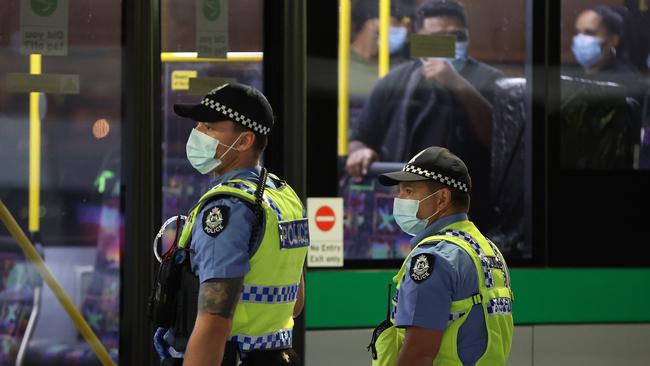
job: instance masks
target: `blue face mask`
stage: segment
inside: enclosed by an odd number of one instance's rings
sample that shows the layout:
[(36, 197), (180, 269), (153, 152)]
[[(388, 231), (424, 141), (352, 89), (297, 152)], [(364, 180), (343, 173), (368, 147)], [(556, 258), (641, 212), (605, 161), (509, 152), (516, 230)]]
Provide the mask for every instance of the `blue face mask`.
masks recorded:
[(456, 42), (455, 49), (455, 58), (452, 60), (450, 62), (458, 72), (465, 66), (467, 59), (467, 51), (469, 43), (466, 41), (462, 42)]
[(463, 42), (456, 42), (455, 47), (455, 58), (435, 58), (438, 59), (443, 59), (449, 62), (453, 66), (456, 71), (461, 71), (465, 65), (467, 61), (467, 53), (469, 42), (465, 41)]
[(405, 27), (397, 26), (399, 27), (389, 26), (389, 51), (392, 55), (397, 52), (402, 48), (406, 41), (407, 35), (407, 31)]
[(410, 235), (415, 236), (426, 228), (429, 219), (438, 213), (441, 210), (438, 210), (428, 217), (424, 219), (419, 219), (417, 216), (420, 202), (424, 201), (439, 192), (439, 190), (421, 200), (404, 199), (394, 198), (393, 215), (397, 223), (404, 232)]
[(574, 36), (571, 49), (579, 64), (585, 69), (587, 69), (599, 62), (602, 58), (601, 46), (602, 42), (598, 37), (583, 34), (579, 34)]
[[(218, 158), (214, 158), (220, 141), (193, 128), (186, 144), (186, 151), (187, 157), (193, 167), (202, 174), (208, 174), (221, 165), (223, 157), (234, 147), (223, 144), (221, 145), (228, 147), (227, 151)], [(233, 145), (238, 141), (241, 136), (241, 133), (235, 141)]]

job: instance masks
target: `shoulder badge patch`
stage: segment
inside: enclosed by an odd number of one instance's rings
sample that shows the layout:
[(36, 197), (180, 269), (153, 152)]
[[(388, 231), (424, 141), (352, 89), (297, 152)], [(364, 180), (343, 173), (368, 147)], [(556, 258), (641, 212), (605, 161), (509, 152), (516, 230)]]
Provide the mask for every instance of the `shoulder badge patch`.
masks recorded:
[(426, 253), (423, 253), (412, 256), (410, 270), (409, 276), (417, 283), (419, 283), (430, 277), (434, 267), (435, 257), (434, 255)]
[(215, 206), (205, 211), (202, 220), (202, 226), (203, 230), (206, 234), (210, 236), (215, 237), (224, 230), (226, 226), (228, 221), (228, 217), (229, 207), (225, 206)]

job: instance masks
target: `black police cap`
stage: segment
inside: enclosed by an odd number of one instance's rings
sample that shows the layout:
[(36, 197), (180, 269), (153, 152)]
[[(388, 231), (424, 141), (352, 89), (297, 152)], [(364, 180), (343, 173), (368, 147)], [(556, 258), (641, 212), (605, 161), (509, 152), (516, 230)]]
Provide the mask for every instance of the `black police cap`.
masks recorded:
[(471, 189), (471, 179), (467, 168), (465, 164), (462, 160), (445, 148), (433, 146), (422, 151), (413, 157), (404, 167), (401, 171), (382, 174), (378, 177), (379, 181), (382, 185), (389, 186), (397, 185), (401, 182), (407, 182), (433, 180), (441, 184), (446, 185), (461, 192), (470, 193)]
[(274, 122), (272, 109), (269, 103), (263, 94), (258, 90), (250, 86), (236, 83), (227, 83), (216, 88), (211, 91), (203, 98), (199, 104), (174, 104), (174, 110), (177, 115), (197, 121), (206, 122), (214, 122), (230, 120), (250, 129), (256, 133), (266, 135), (270, 132)]

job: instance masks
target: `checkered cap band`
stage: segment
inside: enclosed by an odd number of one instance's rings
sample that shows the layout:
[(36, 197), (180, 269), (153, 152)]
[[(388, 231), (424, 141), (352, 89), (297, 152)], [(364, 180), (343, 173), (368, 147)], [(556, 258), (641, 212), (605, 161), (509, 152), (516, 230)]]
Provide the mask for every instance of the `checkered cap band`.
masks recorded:
[(258, 336), (242, 334), (238, 334), (231, 336), (230, 340), (236, 342), (240, 350), (245, 351), (258, 350), (266, 350), (279, 349), (291, 347), (292, 343), (292, 329), (281, 329), (275, 332), (261, 335)]
[(300, 283), (286, 286), (278, 286), (280, 287), (270, 286), (244, 285), (240, 299), (242, 302), (259, 303), (274, 304), (294, 302), (296, 300)]
[(237, 111), (236, 111), (229, 107), (206, 97), (201, 102), (201, 104), (221, 113), (231, 119), (244, 126), (249, 128), (255, 132), (263, 135), (267, 135), (270, 131), (270, 127), (265, 126), (255, 121), (254, 121)]
[(449, 186), (457, 189), (463, 192), (468, 193), (469, 189), (466, 183), (460, 182), (452, 178), (446, 176), (442, 174), (420, 168), (410, 164), (406, 164), (402, 171), (413, 173), (429, 179), (432, 179), (438, 182)]

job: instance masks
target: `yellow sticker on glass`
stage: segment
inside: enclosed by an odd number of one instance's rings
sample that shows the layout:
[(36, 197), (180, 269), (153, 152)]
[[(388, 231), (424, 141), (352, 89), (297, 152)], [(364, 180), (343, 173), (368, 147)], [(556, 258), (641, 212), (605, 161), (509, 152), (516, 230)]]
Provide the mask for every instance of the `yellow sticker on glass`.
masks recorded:
[(436, 57), (453, 58), (455, 55), (455, 46), (456, 38), (451, 35), (423, 35), (415, 34), (410, 36), (410, 53), (412, 57)]
[(190, 90), (190, 78), (197, 78), (197, 71), (193, 70), (177, 70), (172, 72), (171, 77), (172, 75), (171, 90)]

